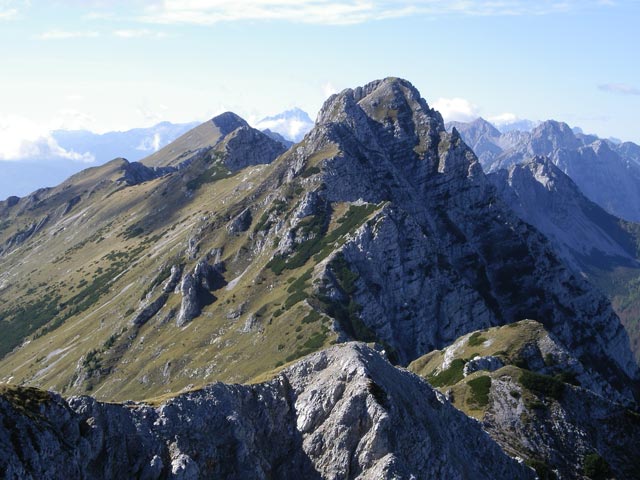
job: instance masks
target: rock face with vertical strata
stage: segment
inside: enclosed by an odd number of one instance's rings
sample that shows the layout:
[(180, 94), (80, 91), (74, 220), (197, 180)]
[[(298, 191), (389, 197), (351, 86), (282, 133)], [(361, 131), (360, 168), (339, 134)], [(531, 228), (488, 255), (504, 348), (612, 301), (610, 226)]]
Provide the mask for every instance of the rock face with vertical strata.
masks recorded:
[[(545, 236), (522, 220), (501, 200), (483, 172), (480, 163), (455, 130), (447, 134), (440, 114), (430, 108), (414, 87), (405, 80), (389, 78), (338, 94), (328, 99), (319, 114), (317, 124), (289, 164), (292, 177), (305, 169), (313, 153), (333, 144), (337, 153), (317, 164), (321, 198), (331, 205), (341, 202), (366, 202), (382, 205), (376, 214), (350, 235), (327, 262), (320, 266), (322, 280), (321, 295), (337, 301), (352, 301), (359, 306), (359, 319), (370, 335), (391, 348), (399, 362), (406, 363), (431, 350), (449, 344), (464, 333), (525, 318), (537, 318), (589, 367), (631, 400), (631, 385), (639, 376), (630, 351), (628, 337), (605, 297), (566, 267)], [(331, 265), (339, 254), (355, 279), (349, 293), (340, 285), (340, 272)], [(364, 329), (342, 322), (347, 338)]]

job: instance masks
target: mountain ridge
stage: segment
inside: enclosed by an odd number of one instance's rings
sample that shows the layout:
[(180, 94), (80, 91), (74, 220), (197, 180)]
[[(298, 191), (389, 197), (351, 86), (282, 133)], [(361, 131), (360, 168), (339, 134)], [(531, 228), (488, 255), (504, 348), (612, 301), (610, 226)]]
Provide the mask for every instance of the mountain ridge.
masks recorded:
[[(409, 81), (391, 77), (333, 95), (323, 105), (314, 128), (289, 149), (230, 113), (209, 121), (140, 164), (121, 159), (82, 173), (55, 189), (0, 204), (0, 320), (3, 332), (0, 380), (30, 386), (5, 388), (0, 395), (0, 436), (15, 475), (47, 468), (41, 452), (59, 451), (58, 432), (69, 432), (74, 458), (53, 465), (94, 476), (196, 477), (200, 473), (234, 476), (249, 469), (258, 475), (316, 475), (320, 478), (395, 478), (422, 471), (462, 479), (470, 468), (476, 478), (533, 478), (533, 471), (503, 454), (522, 455), (540, 474), (557, 468), (561, 478), (580, 478), (588, 457), (627, 445), (612, 435), (603, 446), (598, 435), (537, 438), (537, 430), (558, 422), (568, 432), (585, 428), (582, 407), (614, 420), (611, 432), (624, 432), (619, 421), (637, 410), (639, 372), (626, 333), (607, 298), (566, 262), (566, 253), (513, 209), (509, 198), (485, 172), (457, 129), (448, 134), (442, 116), (431, 108)], [(541, 164), (542, 170), (528, 169), (514, 188), (537, 181), (555, 201), (561, 189), (580, 192), (563, 174)], [(459, 394), (476, 402), (508, 402), (480, 424), (465, 417)], [(400, 366), (432, 360), (442, 353), (449, 365), (423, 371), (430, 383), (452, 386), (440, 394)], [(58, 420), (43, 445), (29, 436), (43, 417)], [(523, 440), (507, 442), (511, 417), (519, 428), (521, 406), (529, 419)], [(628, 472), (628, 457), (610, 453), (612, 469)], [(513, 334), (524, 325), (537, 333), (531, 342)], [(70, 399), (56, 398), (28, 387), (54, 388)], [(283, 438), (286, 449), (266, 450), (273, 437)], [(503, 383), (511, 386), (532, 404), (516, 401)], [(463, 371), (467, 367), (468, 381), (445, 383)], [(568, 384), (575, 379), (588, 394), (583, 398)], [(544, 448), (544, 455), (521, 449), (528, 443)], [(572, 397), (570, 405), (555, 401), (560, 391)], [(563, 463), (552, 455), (566, 450), (573, 454)], [(27, 434), (11, 439), (16, 425)], [(131, 440), (112, 444), (111, 434)], [(204, 435), (204, 431), (226, 432), (224, 437)], [(628, 254), (629, 245), (618, 243), (619, 251)], [(488, 463), (479, 451), (493, 452)], [(461, 448), (460, 437), (474, 439)]]
[[(406, 363), (434, 348), (440, 348), (467, 331), (532, 317), (540, 319), (588, 364), (630, 397), (628, 378), (637, 378), (637, 369), (628, 350), (628, 338), (604, 298), (564, 268), (542, 236), (517, 218), (496, 197), (475, 156), (457, 134), (446, 134), (441, 115), (430, 108), (408, 81), (390, 78), (329, 97), (319, 115), (317, 126), (297, 146), (277, 157), (285, 148), (228, 114), (233, 132), (221, 137), (216, 122), (203, 124), (204, 133), (187, 147), (188, 136), (143, 162), (149, 165), (187, 165), (165, 176), (97, 197), (94, 208), (121, 198), (124, 203), (110, 212), (161, 206), (169, 213), (127, 216), (122, 230), (98, 222), (85, 239), (100, 239), (108, 231), (125, 249), (106, 249), (93, 261), (96, 281), (117, 267), (120, 289), (140, 289), (140, 304), (130, 303), (115, 318), (153, 312), (152, 319), (121, 337), (132, 321), (124, 318), (109, 328), (119, 347), (94, 347), (78, 360), (80, 364), (66, 389), (106, 381), (113, 390), (122, 356), (137, 355), (136, 363), (149, 354), (146, 344), (153, 337), (165, 360), (164, 366), (147, 362), (148, 372), (128, 377), (132, 389), (163, 373), (171, 362), (164, 335), (170, 335), (164, 319), (185, 311), (193, 312), (181, 326), (210, 329), (202, 319), (213, 314), (230, 345), (246, 343), (227, 325), (240, 316), (248, 331), (273, 331), (261, 341), (276, 342), (284, 321), (299, 322), (308, 315), (323, 319), (309, 330), (310, 338), (293, 341), (288, 359), (332, 338), (381, 341), (400, 363)], [(246, 176), (233, 153), (260, 152), (260, 141), (272, 146), (258, 163), (273, 163)], [(147, 262), (140, 254), (151, 247), (159, 280), (145, 272), (133, 273)], [(175, 292), (160, 292), (160, 284), (173, 267), (180, 271)], [(256, 348), (244, 346), (245, 363), (258, 369)], [(26, 379), (52, 376), (58, 368), (25, 371)], [(219, 189), (217, 211), (193, 215), (195, 201), (206, 212)], [(189, 229), (173, 230), (167, 220), (179, 214)], [(235, 295), (240, 285), (256, 294), (244, 303)], [(76, 247), (60, 251), (60, 262), (74, 261)], [(57, 302), (60, 320), (73, 312), (62, 299)], [(0, 362), (0, 370), (13, 371), (14, 355)], [(232, 189), (238, 200), (229, 203), (222, 185)], [(80, 272), (78, 285), (82, 288), (85, 262), (71, 268)], [(100, 351), (100, 368), (92, 368), (93, 350)], [(196, 352), (206, 352), (208, 347), (192, 336)], [(297, 281), (289, 287), (281, 274), (289, 271)], [(285, 296), (274, 301), (265, 284)], [(10, 284), (7, 279), (18, 271), (16, 266), (5, 273), (5, 290)], [(43, 232), (54, 225), (39, 230), (33, 237), (44, 243)], [(33, 355), (30, 343), (17, 356)], [(131, 266), (115, 260), (124, 257), (136, 261)], [(580, 322), (580, 335), (566, 325)], [(213, 271), (222, 273), (223, 281), (213, 281)], [(20, 311), (12, 309), (11, 318), (20, 318)], [(68, 287), (60, 285), (57, 289), (62, 295)], [(138, 192), (146, 201), (137, 205)]]

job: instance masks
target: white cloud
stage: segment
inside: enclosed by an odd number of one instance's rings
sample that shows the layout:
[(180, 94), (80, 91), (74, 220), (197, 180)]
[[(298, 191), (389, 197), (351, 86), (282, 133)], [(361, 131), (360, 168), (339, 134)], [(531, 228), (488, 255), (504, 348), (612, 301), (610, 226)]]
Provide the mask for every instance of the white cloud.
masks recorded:
[(5, 20), (11, 20), (17, 17), (18, 15), (18, 10), (14, 8), (10, 8), (12, 9), (8, 9), (4, 10), (0, 9), (0, 21)]
[(152, 137), (148, 137), (144, 138), (136, 148), (136, 150), (147, 152), (157, 152), (162, 144), (162, 139), (160, 134), (156, 132)]
[(285, 137), (285, 138), (293, 140), (301, 138), (310, 128), (309, 124), (303, 121), (295, 119), (291, 120), (279, 119), (278, 120), (266, 121), (262, 121), (257, 124), (257, 128), (262, 129), (267, 129), (279, 133)]
[(327, 0), (157, 0), (147, 8), (141, 20), (155, 23), (196, 24), (207, 25), (222, 22), (245, 20), (279, 20), (300, 23), (339, 25), (348, 25), (371, 21), (420, 15), (425, 16), (456, 15), (487, 16), (543, 15), (564, 12), (591, 6), (603, 8), (614, 8), (614, 4), (600, 0), (539, 0), (535, 2), (528, 0), (353, 0), (346, 1)]
[(598, 85), (598, 89), (606, 92), (624, 95), (640, 95), (640, 89), (631, 85), (627, 84), (619, 83), (610, 83)]
[(131, 29), (127, 30), (117, 30), (113, 32), (113, 35), (117, 37), (126, 39), (131, 38), (140, 38), (144, 37), (153, 38), (163, 38), (167, 37), (167, 34), (163, 32), (158, 32), (146, 29)]
[[(85, 162), (92, 162), (96, 159), (89, 153), (80, 153), (62, 148), (51, 135), (52, 128), (38, 124), (26, 118), (14, 115), (0, 116), (0, 160), (10, 160), (15, 161), (45, 159), (64, 159)], [(51, 124), (60, 123), (57, 119)]]
[(307, 113), (297, 108), (295, 108), (274, 116), (264, 118), (258, 122), (253, 124), (253, 127), (261, 130), (268, 129), (281, 135), (286, 138), (295, 142), (300, 141), (309, 130), (313, 127), (314, 123), (309, 117)]
[(92, 11), (94, 12), (90, 12), (82, 17), (88, 20), (110, 20), (115, 18), (115, 13), (111, 12), (97, 11)]
[(75, 31), (55, 30), (51, 30), (37, 35), (37, 38), (41, 40), (62, 40), (66, 39), (89, 38), (95, 38), (100, 36), (99, 32), (93, 31)]
[(338, 89), (329, 81), (322, 85), (322, 91), (325, 99), (329, 98), (332, 95), (338, 93)]
[(0, 21), (8, 21), (13, 20), (19, 17), (21, 9), (24, 7), (29, 6), (31, 0), (0, 0)]
[(509, 112), (504, 113), (488, 117), (487, 120), (492, 123), (498, 125), (515, 123), (521, 120), (518, 116), (514, 114)]
[(441, 113), (445, 121), (459, 121), (466, 122), (474, 120), (480, 116), (480, 110), (478, 106), (463, 98), (439, 98), (430, 105)]

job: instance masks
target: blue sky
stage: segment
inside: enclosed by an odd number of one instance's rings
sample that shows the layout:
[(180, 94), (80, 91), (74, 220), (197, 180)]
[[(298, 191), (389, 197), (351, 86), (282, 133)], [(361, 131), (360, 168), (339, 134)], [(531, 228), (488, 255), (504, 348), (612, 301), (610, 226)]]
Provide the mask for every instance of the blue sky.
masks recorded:
[(229, 109), (252, 121), (298, 105), (313, 117), (329, 93), (390, 75), (409, 79), (432, 106), (439, 108), (447, 119), (469, 120), (479, 115), (495, 120), (515, 118), (563, 120), (586, 131), (640, 143), (637, 115), (640, 105), (639, 25), (640, 2), (633, 0), (477, 0), (350, 1), (312, 0), (178, 0), (82, 1), (0, 0), (0, 159), (16, 159), (28, 155), (30, 142), (47, 137), (52, 128), (84, 128), (99, 132), (151, 125), (163, 120), (178, 122), (202, 120)]

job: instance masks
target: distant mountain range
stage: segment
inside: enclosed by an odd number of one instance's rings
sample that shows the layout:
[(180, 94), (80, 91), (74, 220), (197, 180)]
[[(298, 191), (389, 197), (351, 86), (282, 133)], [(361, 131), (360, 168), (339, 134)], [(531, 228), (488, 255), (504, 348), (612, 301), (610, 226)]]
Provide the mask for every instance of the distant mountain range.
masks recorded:
[(89, 167), (100, 165), (119, 157), (137, 161), (156, 151), (199, 124), (197, 123), (173, 124), (166, 121), (151, 127), (98, 134), (84, 130), (58, 130), (51, 133), (52, 140), (67, 152), (74, 152), (92, 161), (73, 160), (56, 155), (55, 150), (46, 149), (45, 154), (35, 158), (16, 161), (0, 161), (0, 198), (5, 198), (11, 195), (23, 196), (39, 188), (55, 186), (71, 175)]
[(88, 152), (95, 158), (96, 164), (101, 164), (119, 157), (126, 158), (131, 161), (137, 161), (158, 150), (181, 135), (197, 126), (200, 122), (177, 124), (163, 122), (149, 128), (138, 128), (121, 132), (117, 131), (98, 134), (83, 130), (72, 131), (60, 130), (52, 132), (53, 137), (61, 147), (67, 150), (81, 153)]
[(531, 159), (536, 156), (547, 156), (556, 166), (570, 177), (587, 197), (615, 216), (632, 221), (640, 222), (640, 146), (630, 142), (618, 143), (595, 136), (576, 132), (565, 123), (551, 120), (542, 122), (530, 131), (511, 131), (502, 133), (490, 123), (480, 118), (470, 123), (451, 122), (446, 126), (450, 130), (455, 127), (465, 141), (474, 150), (486, 173), (494, 172)]
[[(137, 161), (157, 151), (201, 123), (197, 122), (176, 124), (168, 122), (162, 122), (152, 127), (110, 132), (99, 134), (84, 130), (58, 130), (51, 132), (51, 137), (57, 146), (67, 152), (72, 152), (84, 160), (72, 160), (56, 153), (56, 149), (42, 148), (38, 157), (16, 161), (0, 161), (0, 200), (12, 195), (23, 196), (39, 188), (54, 186), (73, 174), (89, 167), (101, 165), (116, 158), (125, 158), (130, 161)], [(297, 108), (260, 120), (255, 126), (288, 147), (298, 141), (311, 129), (313, 123), (306, 112)]]

